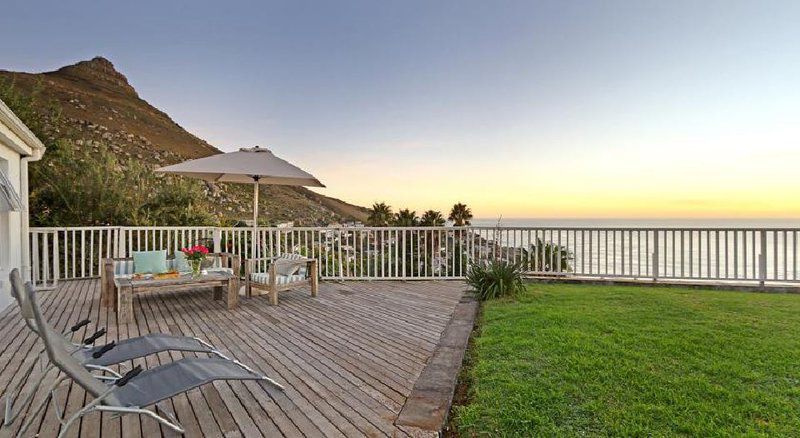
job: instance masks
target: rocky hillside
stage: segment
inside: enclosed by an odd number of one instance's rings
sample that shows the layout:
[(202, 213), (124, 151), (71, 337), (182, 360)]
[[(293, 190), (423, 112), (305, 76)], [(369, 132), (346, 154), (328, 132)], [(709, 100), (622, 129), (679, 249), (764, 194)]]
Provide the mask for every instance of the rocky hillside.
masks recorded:
[[(43, 116), (43, 130), (48, 138), (42, 140), (69, 139), (76, 148), (97, 148), (102, 142), (120, 157), (136, 159), (153, 166), (161, 166), (219, 153), (218, 149), (183, 129), (166, 114), (142, 99), (124, 75), (116, 70), (111, 62), (101, 56), (45, 73), (25, 73), (0, 70), (0, 81), (10, 84), (22, 93), (38, 93), (36, 102), (43, 106), (41, 114), (51, 113), (54, 106), (59, 116)], [(339, 200), (323, 196), (301, 187), (263, 186), (262, 191), (261, 216), (274, 223), (292, 220), (299, 224), (320, 225), (343, 220), (364, 220), (366, 209)], [(206, 192), (218, 214), (229, 219), (246, 219), (251, 217), (252, 188), (240, 185), (206, 184)]]

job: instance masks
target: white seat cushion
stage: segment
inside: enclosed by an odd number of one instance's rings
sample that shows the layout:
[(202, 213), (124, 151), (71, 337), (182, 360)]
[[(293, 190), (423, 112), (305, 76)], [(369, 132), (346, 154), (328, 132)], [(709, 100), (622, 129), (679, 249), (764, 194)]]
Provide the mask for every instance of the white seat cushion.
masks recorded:
[(114, 270), (114, 276), (131, 275), (134, 273), (134, 264), (133, 260), (128, 260), (124, 261), (117, 261), (113, 262)]
[[(289, 276), (283, 275), (276, 275), (276, 284), (281, 285), (305, 281), (306, 277), (302, 275), (293, 275)], [(250, 280), (256, 283), (268, 285), (270, 279), (268, 273), (253, 273)]]

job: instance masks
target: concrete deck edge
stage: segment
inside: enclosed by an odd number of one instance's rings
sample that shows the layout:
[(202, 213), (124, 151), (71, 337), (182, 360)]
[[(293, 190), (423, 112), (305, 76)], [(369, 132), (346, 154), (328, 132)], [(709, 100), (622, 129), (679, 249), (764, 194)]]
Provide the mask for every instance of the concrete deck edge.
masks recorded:
[(457, 305), (449, 323), (445, 329), (433, 354), (417, 380), (395, 423), (401, 429), (413, 436), (438, 436), (444, 427), (450, 410), (462, 364), (478, 311), (479, 303), (475, 297), (466, 292)]

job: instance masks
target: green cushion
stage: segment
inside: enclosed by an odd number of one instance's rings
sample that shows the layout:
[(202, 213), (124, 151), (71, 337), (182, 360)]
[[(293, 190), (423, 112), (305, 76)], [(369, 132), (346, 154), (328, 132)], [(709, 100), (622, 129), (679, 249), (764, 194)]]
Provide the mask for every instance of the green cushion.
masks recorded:
[(180, 251), (176, 251), (174, 255), (174, 266), (176, 271), (182, 272), (186, 272), (191, 271), (191, 268), (186, 257), (184, 253)]
[(166, 250), (161, 250), (157, 251), (133, 251), (132, 255), (134, 262), (134, 273), (160, 273), (167, 272)]

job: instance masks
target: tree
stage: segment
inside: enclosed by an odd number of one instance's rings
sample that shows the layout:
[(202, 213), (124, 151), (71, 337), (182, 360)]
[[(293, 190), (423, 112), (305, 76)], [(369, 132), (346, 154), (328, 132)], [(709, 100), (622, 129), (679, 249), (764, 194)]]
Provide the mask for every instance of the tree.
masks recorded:
[(394, 226), (407, 227), (411, 227), (419, 225), (419, 219), (415, 211), (411, 211), (407, 208), (401, 210), (395, 214), (394, 221)]
[(423, 214), (420, 220), (420, 225), (425, 226), (443, 226), (446, 222), (440, 211), (428, 210), (423, 213)]
[(383, 202), (379, 203), (375, 202), (369, 212), (368, 219), (367, 218), (368, 225), (378, 227), (384, 227), (389, 226), (393, 218), (393, 214), (390, 206)]
[(470, 222), (473, 217), (471, 210), (467, 205), (459, 202), (452, 207), (448, 220), (453, 221), (455, 226), (461, 226), (470, 225)]

